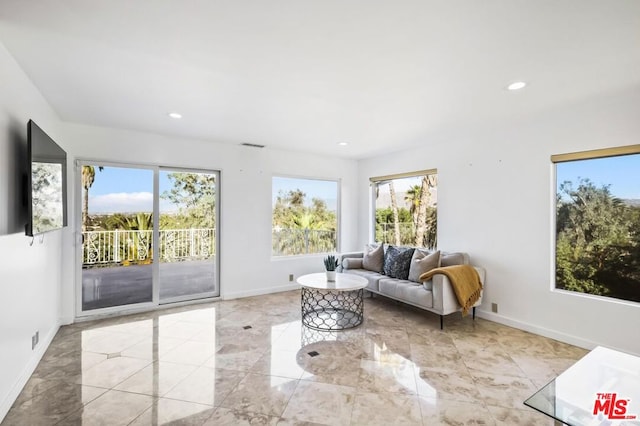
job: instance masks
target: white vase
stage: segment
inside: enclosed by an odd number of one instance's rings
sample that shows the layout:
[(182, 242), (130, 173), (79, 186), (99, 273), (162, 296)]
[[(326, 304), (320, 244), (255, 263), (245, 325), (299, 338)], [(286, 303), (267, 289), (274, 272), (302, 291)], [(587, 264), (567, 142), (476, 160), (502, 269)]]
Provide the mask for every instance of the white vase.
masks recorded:
[(336, 279), (336, 271), (326, 271), (326, 273), (327, 281), (332, 282), (334, 282)]

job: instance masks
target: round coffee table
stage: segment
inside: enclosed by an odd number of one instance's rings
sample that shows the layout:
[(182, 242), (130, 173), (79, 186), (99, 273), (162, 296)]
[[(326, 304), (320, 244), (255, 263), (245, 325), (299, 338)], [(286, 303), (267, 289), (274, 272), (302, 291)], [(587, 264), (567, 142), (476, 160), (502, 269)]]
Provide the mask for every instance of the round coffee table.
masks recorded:
[(301, 300), (302, 322), (306, 326), (318, 330), (332, 331), (337, 330), (342, 330), (355, 327), (361, 324), (363, 320), (364, 303), (363, 298), (363, 290), (369, 282), (363, 277), (351, 274), (337, 273), (335, 281), (327, 281), (326, 273), (315, 273), (301, 276), (297, 279), (297, 283), (301, 285)]

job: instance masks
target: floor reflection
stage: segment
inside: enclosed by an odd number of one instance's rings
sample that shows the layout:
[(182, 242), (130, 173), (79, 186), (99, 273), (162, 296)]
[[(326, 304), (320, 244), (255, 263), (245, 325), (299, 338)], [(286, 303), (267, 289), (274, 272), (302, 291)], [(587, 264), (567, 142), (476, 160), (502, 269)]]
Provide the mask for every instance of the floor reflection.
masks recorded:
[(222, 424), (397, 424), (544, 424), (544, 418), (521, 404), (524, 399), (584, 354), (585, 350), (486, 321), (450, 315), (445, 330), (440, 330), (437, 316), (381, 298), (365, 299), (365, 320), (360, 327), (343, 331), (317, 331), (302, 326), (300, 319), (300, 293), (295, 291), (234, 300), (216, 302), (78, 324), (62, 327), (2, 425), (69, 424), (141, 425), (172, 424), (205, 425)]

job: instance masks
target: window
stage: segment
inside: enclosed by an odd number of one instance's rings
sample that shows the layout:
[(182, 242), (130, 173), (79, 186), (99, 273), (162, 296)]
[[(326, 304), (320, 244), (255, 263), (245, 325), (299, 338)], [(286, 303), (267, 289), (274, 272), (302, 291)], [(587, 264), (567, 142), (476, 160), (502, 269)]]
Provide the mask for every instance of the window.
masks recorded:
[(272, 256), (283, 256), (333, 252), (338, 251), (338, 208), (339, 202), (337, 181), (313, 179), (282, 177), (273, 177), (272, 184)]
[(640, 302), (640, 145), (552, 156), (556, 168), (555, 277), (555, 287), (559, 289), (631, 301)]
[(435, 248), (437, 244), (437, 169), (416, 172), (371, 178), (373, 194), (375, 202), (375, 241), (396, 245), (410, 245), (420, 247)]

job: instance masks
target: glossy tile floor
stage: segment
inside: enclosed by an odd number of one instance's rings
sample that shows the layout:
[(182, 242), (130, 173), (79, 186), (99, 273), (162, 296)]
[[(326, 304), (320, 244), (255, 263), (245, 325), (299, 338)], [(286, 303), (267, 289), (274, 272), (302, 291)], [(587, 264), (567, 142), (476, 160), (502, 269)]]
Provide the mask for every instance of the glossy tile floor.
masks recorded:
[(365, 322), (355, 330), (329, 333), (314, 332), (301, 326), (299, 291), (248, 298), (215, 302), (62, 327), (2, 425), (237, 425), (250, 424), (315, 425), (401, 425), (476, 424), (487, 425), (553, 425), (552, 421), (523, 405), (525, 399), (585, 354), (585, 350), (491, 322), (453, 314), (445, 318), (445, 331), (439, 331), (439, 316), (379, 297), (365, 299)]

